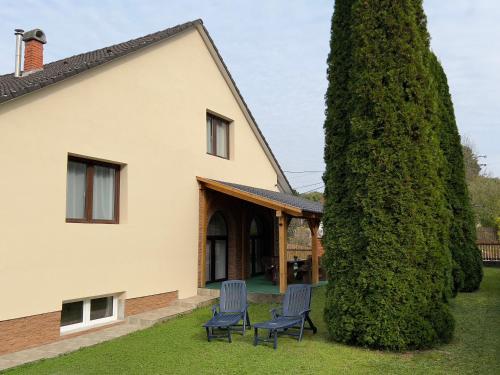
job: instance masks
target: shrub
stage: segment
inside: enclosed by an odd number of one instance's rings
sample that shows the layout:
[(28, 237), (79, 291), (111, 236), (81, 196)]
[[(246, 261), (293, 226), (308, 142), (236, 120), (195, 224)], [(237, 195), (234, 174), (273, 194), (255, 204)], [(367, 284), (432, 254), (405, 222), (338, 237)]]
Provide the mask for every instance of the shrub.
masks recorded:
[(449, 213), (444, 193), (443, 167), (445, 160), (441, 151), (436, 127), (438, 103), (429, 68), (429, 40), (421, 1), (394, 1), (336, 0), (332, 24), (331, 51), (328, 60), (329, 87), (326, 94), (325, 149), (325, 202), (323, 243), (326, 250), (326, 267), (330, 277), (325, 308), (325, 317), (330, 334), (337, 341), (358, 345), (395, 350), (430, 347), (438, 342), (450, 340), (453, 332), (454, 322), (446, 304), (452, 285), (452, 262), (448, 244)]
[(446, 75), (440, 63), (435, 55), (431, 53), (429, 62), (438, 96), (438, 112), (440, 144), (445, 160), (444, 176), (446, 201), (452, 217), (450, 224), (450, 248), (454, 263), (453, 275), (454, 279), (453, 291), (474, 291), (479, 288), (483, 275), (481, 254), (476, 244), (476, 233), (474, 216), (466, 183), (463, 151), (455, 117), (454, 110)]

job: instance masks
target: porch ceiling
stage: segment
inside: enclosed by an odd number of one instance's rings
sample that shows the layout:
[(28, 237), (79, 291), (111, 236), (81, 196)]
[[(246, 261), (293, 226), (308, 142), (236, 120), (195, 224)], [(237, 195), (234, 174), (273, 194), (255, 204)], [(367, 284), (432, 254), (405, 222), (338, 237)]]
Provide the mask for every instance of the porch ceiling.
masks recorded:
[(196, 177), (199, 184), (211, 190), (214, 190), (230, 196), (278, 211), (281, 211), (295, 217), (316, 218), (321, 218), (323, 211), (323, 206), (320, 202), (315, 202), (293, 195), (285, 193), (262, 189), (249, 186), (209, 179), (201, 177)]

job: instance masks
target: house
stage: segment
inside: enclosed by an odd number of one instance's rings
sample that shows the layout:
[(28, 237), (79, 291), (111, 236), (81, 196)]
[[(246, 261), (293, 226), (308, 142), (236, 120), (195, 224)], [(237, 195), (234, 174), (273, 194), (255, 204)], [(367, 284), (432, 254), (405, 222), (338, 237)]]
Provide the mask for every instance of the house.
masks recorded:
[[(286, 288), (286, 230), (290, 216), (308, 218), (313, 233), (317, 232), (323, 206), (291, 195), (290, 185), (260, 130), (201, 20), (196, 20), (130, 41), (44, 64), (43, 51), (47, 39), (42, 30), (15, 31), (18, 48), (15, 73), (0, 76), (0, 159), (2, 165), (0, 227), (0, 354), (60, 339), (77, 332), (122, 320), (131, 315), (166, 306), (178, 299), (192, 296), (207, 283), (227, 279), (245, 279), (262, 272), (263, 257), (279, 258), (279, 282), (282, 293)], [(313, 281), (318, 279), (317, 248), (313, 246)], [(19, 68), (24, 44), (24, 72)]]

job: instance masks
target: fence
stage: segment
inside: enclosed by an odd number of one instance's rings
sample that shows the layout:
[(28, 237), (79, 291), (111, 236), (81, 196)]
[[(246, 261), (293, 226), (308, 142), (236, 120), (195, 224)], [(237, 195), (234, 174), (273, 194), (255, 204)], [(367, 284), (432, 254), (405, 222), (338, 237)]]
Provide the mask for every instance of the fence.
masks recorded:
[(479, 249), (480, 249), (482, 254), (482, 258), (484, 262), (500, 262), (500, 244), (478, 244)]
[(301, 245), (295, 244), (288, 244), (287, 249), (287, 260), (294, 260), (296, 256), (297, 258), (298, 259), (305, 260), (310, 256), (312, 255), (312, 251), (310, 246)]
[(488, 263), (500, 263), (500, 241), (498, 237), (496, 228), (484, 227), (478, 227), (477, 230), (477, 244), (480, 250), (481, 250), (483, 262)]
[(496, 244), (500, 244), (500, 240), (499, 240), (497, 232), (497, 229), (493, 227), (479, 227), (476, 229), (477, 237), (477, 243), (479, 244), (484, 243), (488, 244), (491, 243)]

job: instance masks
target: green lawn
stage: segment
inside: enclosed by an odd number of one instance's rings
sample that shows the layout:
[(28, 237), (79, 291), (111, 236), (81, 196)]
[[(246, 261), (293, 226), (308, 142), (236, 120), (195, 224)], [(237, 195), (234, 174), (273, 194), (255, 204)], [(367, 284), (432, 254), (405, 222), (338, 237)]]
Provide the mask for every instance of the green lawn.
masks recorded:
[[(347, 373), (354, 374), (500, 374), (500, 269), (485, 269), (485, 278), (480, 292), (469, 294), (460, 294), (453, 302), (452, 306), (457, 322), (456, 334), (452, 343), (431, 351), (396, 354), (350, 347), (329, 341), (321, 318), (324, 299), (324, 288), (315, 289), (312, 316), (320, 331), (314, 337), (309, 331), (301, 343), (289, 338), (281, 338), (277, 352), (268, 346), (252, 347), (253, 332), (244, 337), (235, 334), (232, 345), (222, 341), (208, 343), (201, 325), (210, 315), (209, 308), (200, 309), (191, 314), (128, 336), (81, 350), (65, 356), (15, 368), (8, 374), (161, 374), (244, 374), (248, 373), (327, 374)], [(252, 305), (250, 310), (253, 321), (267, 319), (269, 305)]]

